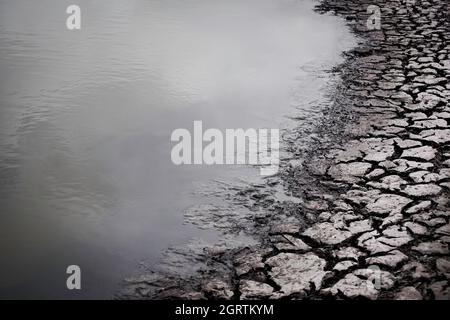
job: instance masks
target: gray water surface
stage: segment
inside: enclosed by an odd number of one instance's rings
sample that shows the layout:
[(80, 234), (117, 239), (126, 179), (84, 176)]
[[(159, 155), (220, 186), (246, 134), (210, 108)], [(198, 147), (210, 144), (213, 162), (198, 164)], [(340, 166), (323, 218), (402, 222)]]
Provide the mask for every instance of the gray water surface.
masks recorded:
[[(195, 237), (213, 241), (219, 236), (212, 230), (204, 230), (183, 222), (183, 210), (205, 200), (195, 192), (195, 186), (221, 177), (243, 179), (259, 177), (256, 168), (221, 166), (174, 166), (170, 159), (170, 133), (178, 127), (192, 130), (193, 120), (201, 120), (207, 128), (284, 128), (285, 116), (299, 109), (313, 111), (315, 99), (320, 96), (327, 79), (314, 75), (340, 62), (340, 53), (353, 44), (353, 38), (339, 18), (319, 15), (313, 12), (314, 2), (303, 0), (132, 0), (78, 0), (82, 14), (82, 28), (78, 31), (66, 30), (66, 8), (73, 2), (56, 0), (0, 0), (0, 298), (109, 298), (122, 279), (132, 273), (141, 260), (156, 262), (167, 247), (184, 243)], [(82, 268), (82, 291), (66, 290), (66, 267), (73, 263)]]

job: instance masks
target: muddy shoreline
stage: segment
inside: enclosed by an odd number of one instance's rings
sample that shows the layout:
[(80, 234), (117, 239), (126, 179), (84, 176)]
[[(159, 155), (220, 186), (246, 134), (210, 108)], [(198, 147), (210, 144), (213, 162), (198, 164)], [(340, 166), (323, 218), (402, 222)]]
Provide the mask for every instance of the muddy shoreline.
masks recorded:
[[(250, 227), (237, 223), (235, 229), (246, 228), (254, 235), (258, 243), (238, 248), (230, 248), (226, 244), (212, 247), (199, 246), (190, 253), (178, 253), (199, 267), (183, 275), (172, 272), (149, 272), (138, 278), (128, 279), (118, 298), (167, 299), (359, 299), (449, 299), (450, 257), (449, 247), (450, 239), (450, 33), (450, 3), (445, 0), (415, 1), (347, 0), (323, 0), (316, 6), (319, 12), (341, 15), (361, 40), (357, 48), (346, 53), (346, 61), (335, 70), (340, 79), (333, 93), (334, 102), (323, 117), (308, 150), (296, 150), (296, 134), (301, 135), (301, 129), (289, 136), (288, 145), (294, 159), (307, 159), (303, 162), (284, 161), (281, 176), (266, 181), (267, 186), (253, 186), (233, 194), (234, 200), (244, 203), (255, 212), (264, 212), (254, 216)], [(381, 30), (367, 30), (367, 21), (371, 16), (366, 10), (371, 4), (381, 8)], [(281, 184), (297, 201), (273, 201), (270, 190)]]

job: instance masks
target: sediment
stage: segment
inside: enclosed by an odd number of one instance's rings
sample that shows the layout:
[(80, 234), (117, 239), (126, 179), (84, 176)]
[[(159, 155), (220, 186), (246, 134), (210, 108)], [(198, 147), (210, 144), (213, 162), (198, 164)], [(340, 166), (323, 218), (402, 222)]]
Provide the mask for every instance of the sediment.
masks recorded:
[[(189, 277), (150, 274), (128, 282), (126, 293), (121, 293), (121, 298), (223, 299), (450, 299), (450, 223), (450, 17), (450, 2), (446, 0), (324, 0), (316, 7), (320, 13), (341, 15), (360, 39), (359, 46), (346, 54), (346, 62), (337, 69), (341, 80), (335, 92), (335, 101), (317, 129), (318, 138), (302, 164), (296, 166), (292, 161), (285, 164), (279, 181), (268, 180), (268, 184), (282, 184), (298, 202), (276, 202), (256, 188), (240, 194), (243, 198), (251, 199), (254, 212), (264, 209), (265, 213), (254, 218), (254, 231), (258, 239), (258, 244), (234, 249), (218, 248), (202, 250), (204, 267)], [(367, 22), (371, 15), (367, 8), (374, 5), (381, 9), (381, 30), (368, 30)], [(292, 147), (295, 156), (295, 138)]]

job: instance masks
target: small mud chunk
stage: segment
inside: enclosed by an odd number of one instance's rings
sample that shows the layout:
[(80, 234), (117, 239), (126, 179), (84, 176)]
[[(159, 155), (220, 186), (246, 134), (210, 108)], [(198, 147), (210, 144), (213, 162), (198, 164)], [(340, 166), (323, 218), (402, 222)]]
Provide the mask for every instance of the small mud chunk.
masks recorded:
[(341, 243), (351, 237), (352, 233), (348, 231), (337, 229), (335, 227), (332, 223), (326, 222), (322, 222), (324, 223), (319, 223), (314, 225), (306, 230), (303, 235), (308, 237), (320, 243), (330, 245), (335, 245)]
[(311, 290), (311, 285), (320, 290), (324, 276), (328, 273), (324, 269), (326, 264), (325, 260), (311, 253), (302, 254), (286, 253), (281, 253), (266, 260), (266, 264), (272, 268), (269, 274), (272, 280), (281, 287), (280, 292), (286, 296), (296, 293), (305, 293)]
[(412, 249), (419, 252), (423, 254), (432, 255), (445, 255), (449, 254), (449, 252), (448, 245), (444, 243), (437, 241), (435, 242), (423, 242), (416, 246), (412, 247)]
[(342, 295), (348, 298), (355, 298), (362, 297), (373, 300), (377, 298), (381, 290), (391, 288), (395, 282), (395, 278), (388, 272), (379, 270), (367, 269), (359, 269), (347, 275), (330, 288), (322, 290), (325, 294), (329, 293), (333, 295)]
[(274, 289), (269, 285), (265, 283), (258, 282), (250, 280), (241, 280), (240, 283), (239, 290), (241, 294), (240, 299), (244, 300), (265, 299), (270, 298), (274, 291)]
[(413, 287), (405, 287), (399, 292), (395, 295), (395, 300), (423, 300), (423, 298), (419, 291)]

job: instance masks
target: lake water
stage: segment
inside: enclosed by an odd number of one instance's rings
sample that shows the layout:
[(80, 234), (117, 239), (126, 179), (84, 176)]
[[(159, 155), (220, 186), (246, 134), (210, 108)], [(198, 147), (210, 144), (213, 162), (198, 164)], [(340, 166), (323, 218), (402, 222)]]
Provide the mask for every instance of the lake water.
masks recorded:
[[(174, 166), (170, 159), (170, 133), (178, 127), (192, 130), (193, 120), (202, 120), (206, 128), (284, 128), (287, 115), (299, 110), (314, 113), (315, 102), (322, 94), (328, 77), (316, 75), (340, 61), (341, 52), (351, 46), (354, 40), (342, 21), (335, 17), (313, 13), (314, 1), (304, 0), (123, 0), (75, 1), (81, 8), (81, 31), (66, 30), (66, 8), (73, 2), (54, 0), (0, 0), (0, 298), (109, 298), (123, 278), (133, 273), (141, 260), (157, 263), (163, 251), (170, 246), (186, 243), (193, 237), (213, 241), (221, 236), (211, 229), (205, 230), (184, 222), (183, 213), (187, 208), (206, 200), (194, 190), (218, 178), (249, 180), (258, 178), (259, 171), (252, 167), (222, 166)], [(82, 291), (66, 290), (66, 267), (73, 263), (82, 268)]]

